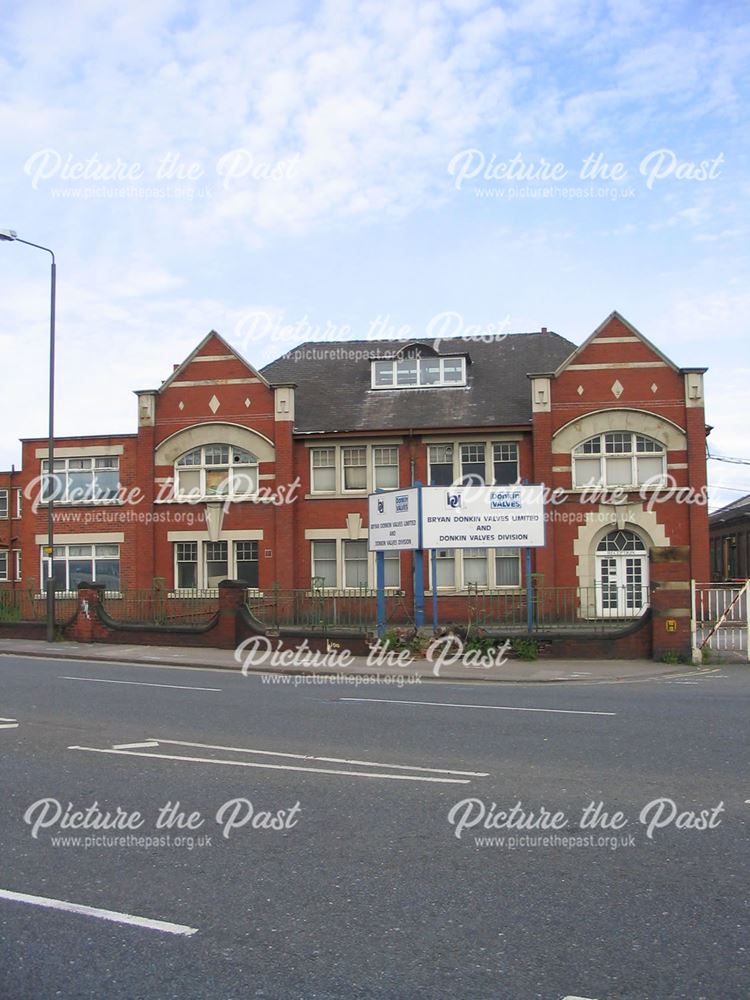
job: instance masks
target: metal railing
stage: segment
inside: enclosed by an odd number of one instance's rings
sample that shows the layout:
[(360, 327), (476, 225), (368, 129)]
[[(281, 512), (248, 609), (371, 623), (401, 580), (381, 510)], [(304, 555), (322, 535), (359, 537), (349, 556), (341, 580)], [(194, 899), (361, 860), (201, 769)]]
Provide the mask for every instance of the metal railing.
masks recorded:
[[(27, 622), (45, 621), (47, 616), (46, 594), (40, 594), (34, 589), (0, 589), (0, 623)], [(55, 593), (55, 620), (58, 624), (66, 622), (72, 617), (76, 610), (78, 602), (76, 595)]]
[(495, 591), (471, 587), (467, 600), (470, 621), (481, 627), (503, 627), (515, 631), (548, 632), (565, 630), (614, 632), (643, 615), (649, 606), (649, 592), (646, 586), (633, 584), (621, 586), (607, 585), (557, 587), (533, 586), (530, 605), (527, 591)]
[(218, 592), (214, 590), (191, 590), (171, 592), (162, 588), (124, 588), (118, 593), (104, 594), (102, 603), (106, 614), (114, 621), (125, 624), (180, 626), (199, 626), (209, 623), (218, 610)]
[[(377, 590), (365, 588), (354, 590), (320, 588), (281, 589), (275, 585), (261, 592), (255, 593), (249, 592), (246, 601), (247, 608), (257, 620), (267, 627), (273, 629), (302, 626), (322, 630), (329, 627), (352, 628), (362, 630), (373, 628), (377, 622)], [(403, 599), (400, 592), (386, 592), (386, 622), (396, 620), (403, 609)]]

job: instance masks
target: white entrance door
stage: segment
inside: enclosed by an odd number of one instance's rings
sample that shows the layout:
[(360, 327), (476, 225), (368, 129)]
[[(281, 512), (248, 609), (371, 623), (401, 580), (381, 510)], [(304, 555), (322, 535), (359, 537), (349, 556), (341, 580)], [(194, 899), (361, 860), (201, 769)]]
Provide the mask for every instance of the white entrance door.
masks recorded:
[(648, 566), (646, 546), (636, 534), (627, 530), (617, 530), (609, 533), (600, 542), (596, 550), (597, 578), (596, 596), (597, 600), (597, 614), (602, 617), (628, 618), (640, 616), (648, 605)]

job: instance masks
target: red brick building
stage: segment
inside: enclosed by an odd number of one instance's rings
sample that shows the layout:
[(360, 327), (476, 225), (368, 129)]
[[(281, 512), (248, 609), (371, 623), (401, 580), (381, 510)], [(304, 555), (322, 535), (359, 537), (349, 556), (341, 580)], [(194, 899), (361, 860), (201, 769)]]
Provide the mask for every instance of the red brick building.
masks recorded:
[[(668, 591), (686, 591), (689, 579), (709, 580), (703, 369), (680, 369), (615, 312), (579, 348), (548, 330), (489, 341), (371, 341), (305, 344), (258, 371), (221, 337), (212, 331), (159, 388), (137, 391), (137, 433), (56, 439), (55, 573), (59, 590), (72, 591), (82, 579), (99, 581), (110, 590), (149, 586), (160, 577), (169, 591), (214, 588), (223, 577), (242, 579), (251, 587), (307, 588), (316, 576), (325, 587), (348, 589), (374, 584), (374, 558), (367, 550), (367, 493), (375, 489), (464, 481), (544, 483), (551, 493), (545, 547), (534, 551), (532, 569), (544, 586), (592, 588), (586, 616), (613, 613), (605, 592), (637, 592), (636, 606), (655, 579)], [(47, 527), (43, 487), (47, 455), (46, 439), (23, 440), (22, 469), (0, 477), (0, 578), (2, 586), (39, 592)], [(511, 591), (524, 586), (524, 565), (518, 550), (443, 550), (437, 554), (438, 592), (459, 598), (470, 588)], [(404, 591), (406, 603), (412, 594), (412, 554), (387, 559), (386, 585)]]

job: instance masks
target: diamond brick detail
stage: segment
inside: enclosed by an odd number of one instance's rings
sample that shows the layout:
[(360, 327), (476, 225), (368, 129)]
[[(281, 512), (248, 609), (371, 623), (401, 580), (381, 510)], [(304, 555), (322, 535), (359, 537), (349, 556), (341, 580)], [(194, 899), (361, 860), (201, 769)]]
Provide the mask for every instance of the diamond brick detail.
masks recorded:
[(249, 408), (251, 404), (251, 400), (248, 398), (246, 398), (244, 402), (244, 405), (247, 407), (245, 408)]
[(611, 390), (614, 396), (619, 399), (623, 392), (624, 388), (619, 380), (615, 380), (615, 381), (611, 387)]
[(220, 402), (214, 393), (208, 404), (213, 414), (216, 413), (220, 406)]
[(184, 410), (185, 405), (183, 401), (180, 401), (178, 405), (178, 408), (180, 411)]
[(576, 391), (579, 396), (582, 396), (584, 392), (584, 389), (582, 385), (578, 385)]
[(652, 393), (656, 393), (658, 389), (658, 387), (656, 383), (652, 383), (652, 385), (650, 386)]

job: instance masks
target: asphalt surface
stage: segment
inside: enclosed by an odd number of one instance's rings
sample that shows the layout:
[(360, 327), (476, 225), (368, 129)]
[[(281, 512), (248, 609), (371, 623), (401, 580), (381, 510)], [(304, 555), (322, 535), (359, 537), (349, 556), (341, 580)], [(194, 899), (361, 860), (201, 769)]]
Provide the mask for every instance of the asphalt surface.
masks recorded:
[[(0, 760), (4, 805), (0, 813), (0, 996), (5, 1000), (64, 998), (123, 1000), (419, 998), (482, 1000), (559, 1000), (566, 996), (610, 1000), (745, 1000), (748, 996), (748, 710), (750, 668), (730, 665), (692, 679), (667, 677), (631, 682), (485, 686), (442, 682), (368, 687), (241, 675), (227, 671), (22, 658), (0, 656)], [(526, 815), (564, 812), (560, 830), (458, 829), (460, 823), (520, 804)], [(136, 831), (62, 830), (59, 810), (141, 813)], [(628, 821), (620, 831), (581, 829), (581, 812), (593, 801)], [(196, 830), (156, 828), (160, 808), (177, 802), (181, 813), (198, 813)], [(647, 834), (647, 822), (672, 810), (647, 804), (662, 798), (674, 801), (680, 819)], [(112, 846), (54, 839), (129, 836), (163, 841)], [(714, 829), (679, 829), (702, 810)], [(69, 904), (109, 911), (108, 916), (57, 908)], [(508, 837), (549, 839), (510, 847)], [(495, 836), (505, 842), (479, 843), (474, 838)], [(275, 820), (283, 829), (252, 828)], [(143, 926), (143, 917), (169, 926)], [(238, 828), (221, 832), (232, 816)]]

